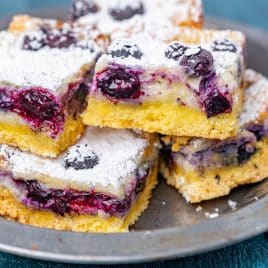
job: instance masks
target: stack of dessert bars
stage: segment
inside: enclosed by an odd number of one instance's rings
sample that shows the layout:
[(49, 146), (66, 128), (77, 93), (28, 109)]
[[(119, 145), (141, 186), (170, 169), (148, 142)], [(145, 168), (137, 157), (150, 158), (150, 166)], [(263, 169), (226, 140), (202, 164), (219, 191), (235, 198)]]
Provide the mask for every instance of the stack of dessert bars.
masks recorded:
[(0, 32), (0, 214), (9, 219), (36, 226), (63, 230), (101, 232), (126, 232), (147, 207), (160, 171), (168, 184), (177, 188), (189, 203), (195, 203), (225, 195), (239, 185), (261, 181), (268, 176), (268, 80), (252, 70), (246, 70), (246, 43), (244, 35), (237, 31), (203, 30), (202, 4), (200, 0), (73, 0), (70, 19), (66, 22), (20, 15), (14, 17), (7, 31)]

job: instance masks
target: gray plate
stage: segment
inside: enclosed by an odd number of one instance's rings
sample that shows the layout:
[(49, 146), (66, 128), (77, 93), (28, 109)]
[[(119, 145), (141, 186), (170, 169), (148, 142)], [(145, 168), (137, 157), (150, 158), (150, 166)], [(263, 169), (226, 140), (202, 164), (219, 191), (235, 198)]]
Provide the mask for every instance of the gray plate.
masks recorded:
[[(6, 252), (38, 259), (56, 261), (78, 263), (128, 263), (149, 261), (194, 255), (200, 253), (230, 245), (268, 230), (268, 181), (253, 185), (240, 188), (232, 192), (230, 196), (212, 201), (202, 203), (203, 211), (196, 212), (197, 206), (187, 204), (177, 192), (161, 180), (155, 191), (149, 207), (134, 227), (132, 232), (125, 234), (91, 234), (64, 232), (36, 228), (0, 219), (0, 250)], [(268, 75), (268, 68), (266, 68), (268, 60), (268, 42), (267, 33), (258, 30), (227, 22), (222, 22), (210, 18), (208, 25), (213, 27), (238, 29), (242, 30), (247, 34), (250, 66)], [(63, 10), (53, 10), (34, 14), (63, 18)], [(205, 217), (206, 212), (212, 213), (219, 209), (220, 217), (212, 220)], [(228, 205), (228, 200), (237, 201), (238, 208), (232, 211)], [(1, 25), (4, 26), (7, 21), (3, 20)]]

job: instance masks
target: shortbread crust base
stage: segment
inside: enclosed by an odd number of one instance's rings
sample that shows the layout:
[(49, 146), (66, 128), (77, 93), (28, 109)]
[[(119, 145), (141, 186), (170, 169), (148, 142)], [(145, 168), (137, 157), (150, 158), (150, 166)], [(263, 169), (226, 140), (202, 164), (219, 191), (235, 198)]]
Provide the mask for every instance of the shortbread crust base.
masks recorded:
[(157, 183), (157, 175), (158, 167), (157, 163), (147, 179), (145, 189), (138, 197), (126, 217), (122, 218), (115, 217), (103, 218), (99, 216), (83, 215), (67, 215), (63, 217), (55, 214), (53, 212), (29, 209), (15, 199), (13, 195), (7, 188), (0, 186), (0, 215), (8, 219), (12, 219), (24, 224), (32, 225), (38, 227), (50, 228), (60, 230), (82, 232), (101, 232), (106, 233), (123, 232), (127, 232), (130, 226), (134, 224), (142, 213), (148, 206), (153, 190)]
[(179, 167), (169, 168), (162, 161), (161, 166), (161, 172), (168, 183), (178, 189), (178, 190), (185, 198), (189, 203), (195, 203), (216, 198), (222, 196), (228, 195), (232, 189), (237, 187), (240, 185), (255, 183), (263, 180), (268, 177), (268, 138), (258, 143), (258, 151), (251, 158), (248, 162), (239, 166), (232, 166), (221, 168), (206, 170), (203, 173), (195, 171), (188, 172)]
[(238, 124), (237, 117), (240, 107), (236, 107), (232, 113), (219, 115), (211, 118), (207, 118), (206, 114), (195, 109), (173, 103), (153, 102), (140, 104), (124, 104), (120, 103), (114, 104), (108, 101), (89, 98), (88, 102), (88, 106), (86, 110), (82, 115), (84, 124), (103, 127), (139, 129), (148, 132), (155, 132), (167, 135), (182, 136), (192, 136), (213, 139), (224, 139), (236, 135), (238, 130)]
[(76, 140), (80, 137), (84, 130), (84, 126), (80, 118), (75, 120), (70, 118), (66, 120), (63, 131), (58, 138), (54, 139), (49, 137), (43, 133), (38, 133), (31, 129), (26, 125), (18, 124), (17, 122), (13, 123), (8, 122), (0, 121), (0, 144), (5, 144), (16, 147), (24, 151), (28, 151), (35, 154), (42, 156), (51, 157), (55, 157), (60, 154), (60, 152), (64, 150), (69, 146), (75, 143)]

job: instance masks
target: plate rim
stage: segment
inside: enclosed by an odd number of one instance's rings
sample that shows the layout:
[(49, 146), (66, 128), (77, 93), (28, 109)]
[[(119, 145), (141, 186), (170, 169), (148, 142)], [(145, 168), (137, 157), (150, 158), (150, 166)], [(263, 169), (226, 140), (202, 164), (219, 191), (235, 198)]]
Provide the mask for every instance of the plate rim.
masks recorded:
[[(38, 249), (33, 247), (28, 249), (14, 245), (8, 245), (0, 242), (0, 251), (20, 256), (41, 260), (66, 263), (89, 264), (128, 264), (157, 261), (191, 256), (218, 249), (235, 244), (262, 233), (268, 231), (268, 225), (265, 221), (265, 215), (268, 215), (268, 195), (244, 207), (215, 219), (202, 221), (189, 227), (173, 227), (148, 231), (138, 231), (126, 233), (102, 234), (87, 233), (89, 234), (71, 232), (59, 231), (34, 227), (3, 219), (0, 220), (11, 227), (16, 228), (20, 227), (26, 233), (30, 231), (34, 235), (43, 233), (44, 237), (53, 234), (50, 238), (56, 238), (51, 240), (56, 243), (60, 235), (69, 234), (75, 239), (81, 239), (81, 235), (87, 236), (90, 245), (91, 241), (97, 242), (102, 241), (109, 241), (109, 244), (113, 245), (119, 241), (127, 240), (131, 239), (134, 245), (139, 243), (140, 238), (144, 243), (143, 248), (149, 248), (159, 242), (163, 243), (161, 247), (154, 252), (140, 253), (135, 255), (128, 251), (128, 254), (106, 255), (95, 255), (71, 253), (54, 253)], [(200, 234), (200, 230), (204, 231), (201, 241), (195, 240), (196, 245), (193, 249), (193, 243), (188, 241), (189, 245), (183, 244), (184, 248), (173, 248), (172, 250), (165, 248), (166, 244), (171, 242), (182, 241), (184, 237), (189, 237), (188, 235)], [(222, 236), (226, 227), (226, 224), (230, 224), (229, 232), (229, 236)], [(209, 241), (209, 236), (206, 241), (204, 242), (203, 238), (210, 235), (208, 234), (213, 234), (214, 241)], [(250, 213), (254, 211), (254, 218)], [(238, 228), (243, 225), (245, 228)], [(166, 251), (162, 251), (164, 247)]]
[[(38, 228), (3, 219), (0, 219), (0, 224), (4, 229), (0, 228), (0, 251), (20, 256), (41, 260), (66, 263), (93, 264), (119, 264), (148, 262), (191, 256), (232, 245), (264, 232), (268, 230), (268, 224), (265, 215), (268, 215), (268, 195), (238, 210), (229, 213), (213, 220), (204, 220), (189, 227), (174, 227), (159, 229), (151, 231), (138, 231), (121, 234), (111, 234), (75, 233)], [(118, 242), (124, 245), (124, 240), (132, 240), (135, 245), (135, 253), (128, 248), (128, 253), (114, 255), (112, 250), (109, 255), (91, 255), (90, 253), (78, 255), (77, 253), (62, 253), (56, 252), (60, 247), (55, 249), (55, 253), (29, 246), (26, 248), (20, 245), (20, 241), (14, 237), (14, 244), (10, 243), (10, 238), (7, 234), (4, 235), (5, 228), (17, 230), (21, 230), (21, 236), (32, 234), (38, 237), (43, 235), (47, 240), (51, 239), (57, 246), (62, 243), (56, 239), (66, 236), (66, 232), (72, 239), (79, 239), (83, 236), (87, 236), (87, 242), (92, 241), (100, 241), (104, 239), (111, 244)], [(211, 24), (217, 27), (238, 29), (244, 31), (252, 40), (256, 41), (261, 45), (264, 43), (268, 44), (267, 31), (258, 29), (247, 25), (243, 25), (233, 21), (208, 17), (206, 20)], [(196, 241), (196, 246), (183, 244), (184, 248), (180, 247), (167, 248), (163, 252), (163, 246), (167, 245), (167, 243), (176, 245), (188, 234), (195, 235), (193, 234), (209, 229), (213, 233), (215, 241), (207, 241), (206, 246), (202, 247), (201, 241)], [(155, 247), (154, 252), (147, 250), (147, 252), (138, 251), (137, 244), (140, 239), (145, 242), (143, 248), (148, 248), (161, 242), (163, 245), (159, 247)], [(222, 228), (225, 228), (226, 223), (231, 225), (229, 230), (230, 234), (228, 237), (222, 237)], [(249, 227), (237, 229), (236, 225)], [(252, 211), (255, 217), (249, 217)], [(39, 13), (29, 12), (29, 13), (39, 15)], [(268, 50), (268, 45), (264, 47)], [(209, 234), (205, 232), (208, 237), (209, 239)], [(4, 237), (7, 241), (3, 242)]]

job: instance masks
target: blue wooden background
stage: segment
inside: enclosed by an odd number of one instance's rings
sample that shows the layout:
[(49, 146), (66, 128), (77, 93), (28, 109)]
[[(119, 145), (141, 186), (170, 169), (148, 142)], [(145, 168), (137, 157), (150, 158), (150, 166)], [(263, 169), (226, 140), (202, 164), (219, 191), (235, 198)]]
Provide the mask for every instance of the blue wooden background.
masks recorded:
[[(197, 267), (204, 268), (208, 267), (239, 268), (268, 268), (268, 234), (264, 234), (252, 239), (231, 247), (213, 252), (193, 257), (170, 261), (139, 265), (129, 265), (123, 267), (136, 268), (177, 268), (182, 267), (193, 268)], [(268, 0), (204, 0), (205, 10), (207, 14), (219, 17), (226, 18), (268, 30)], [(22, 12), (26, 12), (30, 10), (50, 7), (68, 6), (71, 0), (0, 0), (0, 18), (16, 13)], [(70, 268), (79, 266), (58, 264), (30, 260), (25, 258), (17, 257), (7, 254), (0, 253), (0, 268), (13, 267), (23, 268), (26, 267), (43, 267)], [(111, 266), (118, 268), (124, 266)], [(89, 266), (95, 268), (100, 266)]]

